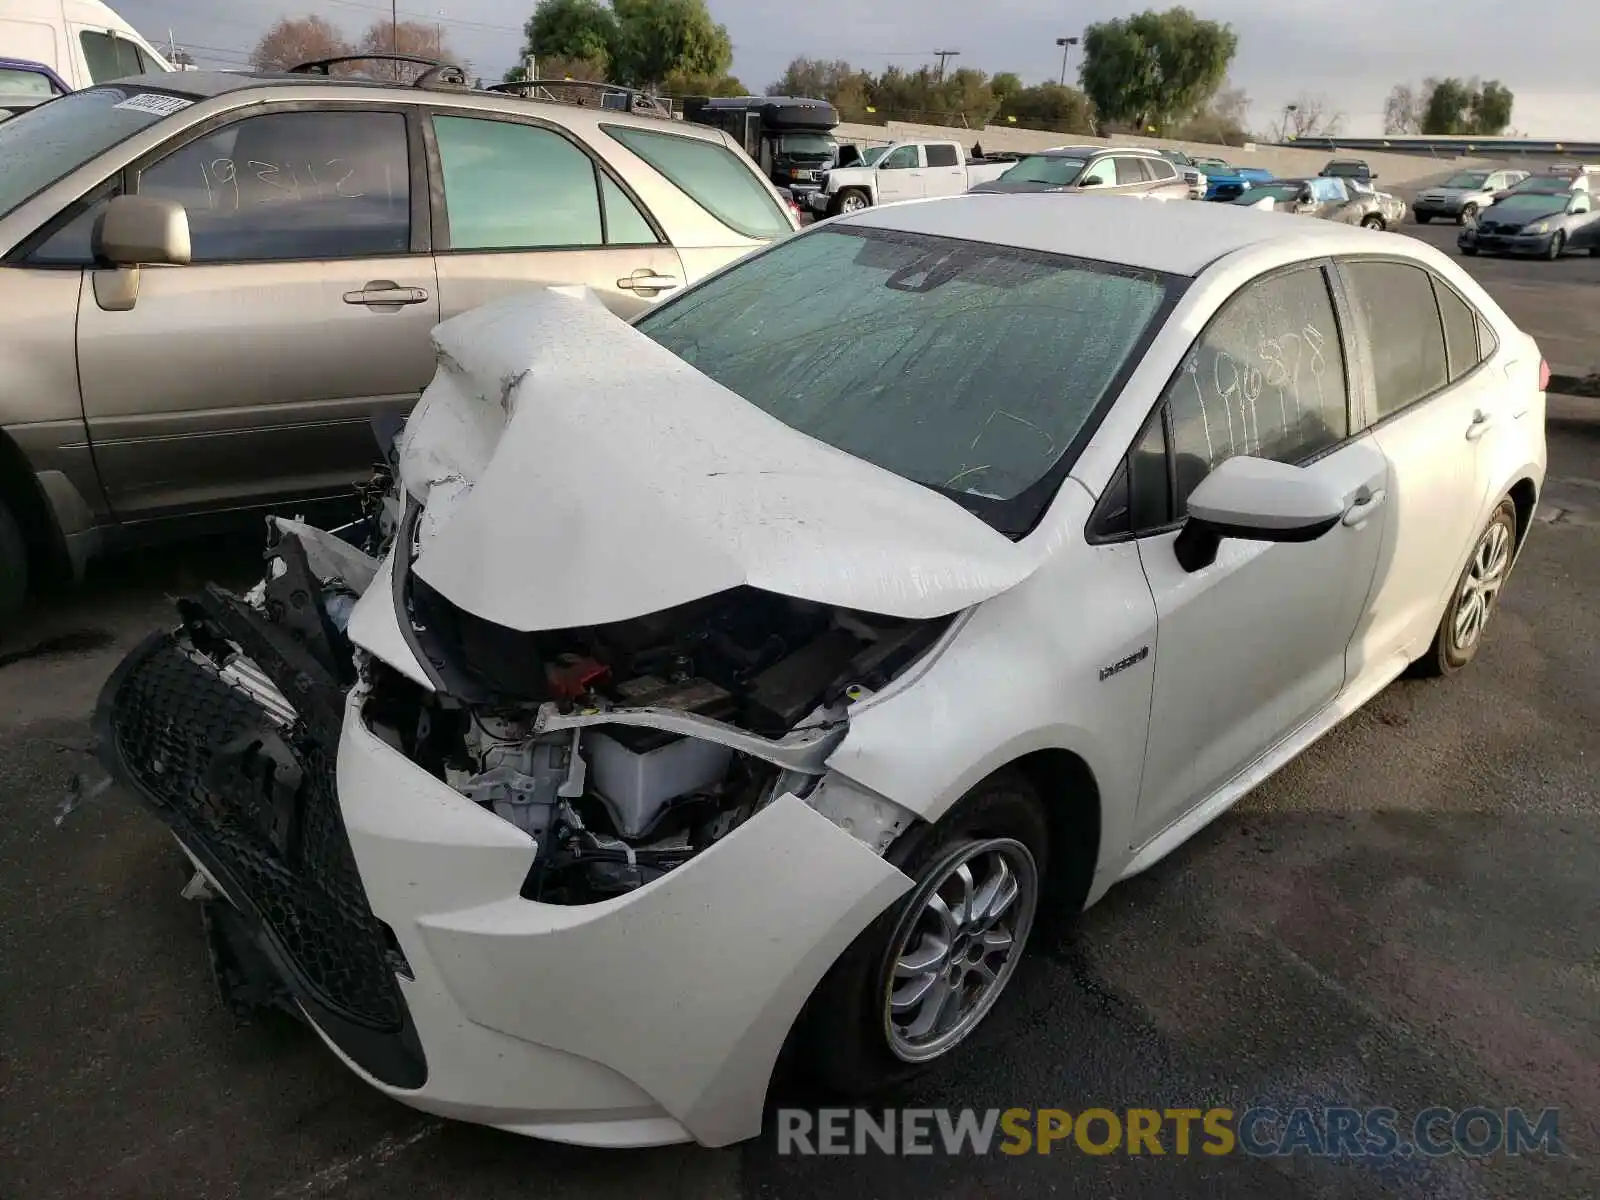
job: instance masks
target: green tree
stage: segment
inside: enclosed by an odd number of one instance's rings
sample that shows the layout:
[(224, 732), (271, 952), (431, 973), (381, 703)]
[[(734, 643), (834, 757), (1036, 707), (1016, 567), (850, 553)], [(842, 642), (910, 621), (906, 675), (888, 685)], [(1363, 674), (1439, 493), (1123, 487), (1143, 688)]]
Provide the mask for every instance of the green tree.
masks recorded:
[(672, 71), (661, 82), (662, 91), (669, 96), (743, 97), (750, 94), (741, 81), (730, 75), (698, 74), (680, 71)]
[(1007, 94), (1001, 102), (1000, 114), (1009, 125), (1013, 117), (1019, 127), (1073, 134), (1092, 134), (1094, 130), (1094, 113), (1088, 98), (1082, 91), (1052, 81)]
[[(619, 23), (612, 9), (596, 0), (542, 0), (524, 26), (526, 40), (522, 57), (532, 56), (539, 60), (559, 59), (565, 62), (580, 61), (593, 65), (603, 77), (616, 61), (620, 37)], [(548, 75), (547, 71), (541, 66), (538, 73)]]
[(1162, 12), (1150, 11), (1089, 26), (1084, 33), (1080, 82), (1102, 120), (1136, 125), (1141, 131), (1151, 127), (1161, 130), (1200, 111), (1221, 85), (1237, 48), (1237, 36), (1229, 25), (1201, 19), (1186, 8), (1178, 7)]
[(658, 84), (675, 72), (699, 76), (725, 77), (732, 63), (732, 43), (725, 27), (713, 20), (704, 0), (614, 0), (613, 6), (620, 33), (614, 64), (619, 81), (642, 87)]
[(1504, 134), (1511, 122), (1514, 104), (1514, 94), (1495, 79), (1484, 83), (1477, 91), (1471, 106), (1472, 133), (1481, 136), (1498, 136)]
[(1019, 76), (1012, 72), (1001, 72), (993, 76), (989, 81), (989, 85), (996, 101), (1003, 105), (1007, 99), (1023, 91), (1024, 86)]

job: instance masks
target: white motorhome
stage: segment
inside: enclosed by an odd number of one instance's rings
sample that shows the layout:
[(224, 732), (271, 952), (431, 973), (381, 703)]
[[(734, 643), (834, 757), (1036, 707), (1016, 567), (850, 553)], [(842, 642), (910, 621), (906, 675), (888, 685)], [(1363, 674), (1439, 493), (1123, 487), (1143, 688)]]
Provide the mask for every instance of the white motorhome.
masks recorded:
[(135, 30), (102, 0), (0, 0), (0, 56), (45, 63), (75, 90), (113, 79), (172, 69), (168, 62)]

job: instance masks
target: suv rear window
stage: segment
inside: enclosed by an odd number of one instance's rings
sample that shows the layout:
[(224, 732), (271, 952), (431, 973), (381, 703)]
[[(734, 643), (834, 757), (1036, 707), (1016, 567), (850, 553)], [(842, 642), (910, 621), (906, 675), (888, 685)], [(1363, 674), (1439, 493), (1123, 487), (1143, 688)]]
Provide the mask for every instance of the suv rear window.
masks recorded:
[(786, 214), (748, 162), (717, 142), (629, 127), (606, 125), (604, 131), (655, 169), (715, 218), (738, 232), (752, 238), (769, 238), (789, 234), (793, 228)]

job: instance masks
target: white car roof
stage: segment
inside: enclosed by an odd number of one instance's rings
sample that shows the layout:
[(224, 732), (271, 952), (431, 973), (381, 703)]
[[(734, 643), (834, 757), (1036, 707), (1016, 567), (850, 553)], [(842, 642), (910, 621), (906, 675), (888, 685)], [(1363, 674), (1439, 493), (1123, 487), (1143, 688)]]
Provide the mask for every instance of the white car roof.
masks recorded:
[[(1373, 232), (1332, 222), (1257, 211), (1242, 206), (1181, 201), (1152, 204), (1133, 203), (1129, 197), (1043, 194), (976, 194), (887, 205), (835, 219), (835, 223), (927, 234), (1100, 260), (1188, 276), (1197, 275), (1212, 262), (1235, 251), (1274, 242), (1298, 244), (1306, 257), (1374, 249)], [(1395, 246), (1385, 245), (1385, 253), (1396, 253)]]

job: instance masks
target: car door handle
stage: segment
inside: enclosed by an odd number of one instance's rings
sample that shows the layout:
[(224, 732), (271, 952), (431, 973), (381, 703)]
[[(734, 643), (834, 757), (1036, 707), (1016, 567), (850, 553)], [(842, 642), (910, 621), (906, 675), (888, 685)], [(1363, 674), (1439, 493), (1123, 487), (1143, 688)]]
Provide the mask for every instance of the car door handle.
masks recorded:
[(1355, 527), (1363, 523), (1382, 506), (1386, 498), (1386, 489), (1379, 488), (1357, 498), (1343, 514), (1342, 524), (1348, 527)]
[(654, 294), (659, 291), (675, 289), (680, 285), (678, 279), (670, 275), (659, 274), (648, 268), (643, 268), (632, 272), (629, 276), (618, 279), (615, 285), (622, 290), (635, 291), (644, 294)]
[(344, 293), (343, 299), (346, 304), (373, 306), (396, 306), (417, 304), (427, 302), (430, 296), (426, 289), (414, 287), (404, 287), (391, 280), (377, 280), (366, 283), (362, 289)]
[(1465, 434), (1468, 441), (1476, 441), (1483, 437), (1492, 423), (1492, 417), (1482, 410), (1476, 410)]

